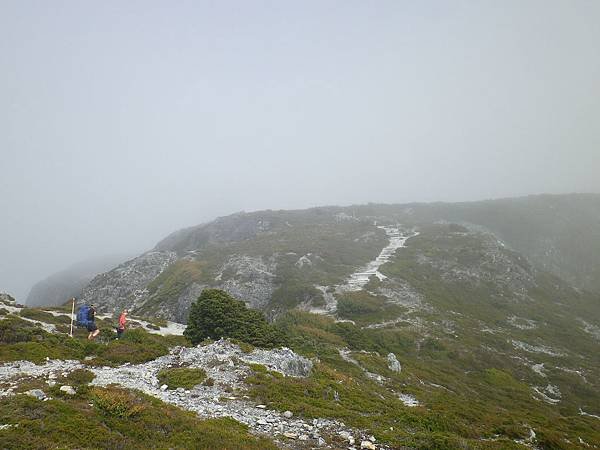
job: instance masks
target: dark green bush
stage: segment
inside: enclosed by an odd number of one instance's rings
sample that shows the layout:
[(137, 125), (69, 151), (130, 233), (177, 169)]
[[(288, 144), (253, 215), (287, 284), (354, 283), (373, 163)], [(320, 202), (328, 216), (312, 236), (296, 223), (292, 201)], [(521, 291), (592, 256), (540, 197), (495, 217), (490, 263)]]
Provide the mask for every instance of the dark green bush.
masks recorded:
[(215, 339), (226, 338), (236, 339), (260, 347), (275, 347), (283, 344), (283, 335), (279, 330), (268, 323), (263, 314), (258, 311), (247, 308), (244, 302), (235, 299), (225, 292), (217, 289), (205, 289), (196, 302), (191, 305), (187, 328), (184, 333), (195, 345), (207, 338)]

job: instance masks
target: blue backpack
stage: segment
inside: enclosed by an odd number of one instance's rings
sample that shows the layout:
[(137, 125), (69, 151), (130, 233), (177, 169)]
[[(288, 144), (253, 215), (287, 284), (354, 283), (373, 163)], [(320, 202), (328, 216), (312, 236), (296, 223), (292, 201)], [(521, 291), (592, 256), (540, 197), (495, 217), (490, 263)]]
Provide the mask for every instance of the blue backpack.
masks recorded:
[(90, 306), (86, 305), (84, 305), (78, 309), (76, 320), (77, 318), (77, 325), (79, 326), (86, 327), (89, 323), (90, 322), (88, 318), (90, 310)]

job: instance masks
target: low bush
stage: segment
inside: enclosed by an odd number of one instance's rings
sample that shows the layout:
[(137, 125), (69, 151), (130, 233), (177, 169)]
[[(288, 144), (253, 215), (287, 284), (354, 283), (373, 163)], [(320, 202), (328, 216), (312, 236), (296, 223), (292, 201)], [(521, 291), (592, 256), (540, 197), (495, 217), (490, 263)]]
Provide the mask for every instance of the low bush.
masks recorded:
[(91, 397), (95, 406), (104, 413), (111, 416), (122, 418), (129, 418), (139, 414), (144, 410), (144, 406), (140, 399), (125, 389), (113, 388), (107, 389), (96, 388), (91, 391)]
[(183, 367), (181, 368), (169, 368), (160, 370), (157, 375), (159, 382), (167, 385), (169, 389), (174, 389), (179, 388), (190, 389), (197, 385), (202, 383), (206, 378), (206, 373), (203, 369), (195, 368), (187, 368)]

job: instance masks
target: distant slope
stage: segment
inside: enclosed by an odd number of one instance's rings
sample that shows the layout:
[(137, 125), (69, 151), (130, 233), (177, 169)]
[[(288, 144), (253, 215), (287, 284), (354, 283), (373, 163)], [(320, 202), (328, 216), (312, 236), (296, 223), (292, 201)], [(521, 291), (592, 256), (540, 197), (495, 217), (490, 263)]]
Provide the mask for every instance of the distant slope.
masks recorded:
[(522, 253), (538, 267), (556, 274), (578, 287), (600, 292), (600, 194), (572, 194), (570, 195), (544, 195), (466, 203), (415, 205), (414, 214), (421, 222), (441, 218), (453, 222), (467, 222), (486, 227), (512, 247)]
[(26, 304), (30, 306), (51, 306), (63, 304), (64, 302), (73, 297), (80, 297), (83, 289), (89, 282), (95, 276), (105, 271), (110, 269), (128, 257), (124, 255), (111, 255), (84, 261), (73, 265), (66, 269), (51, 275), (45, 279), (40, 281), (33, 285), (26, 300)]

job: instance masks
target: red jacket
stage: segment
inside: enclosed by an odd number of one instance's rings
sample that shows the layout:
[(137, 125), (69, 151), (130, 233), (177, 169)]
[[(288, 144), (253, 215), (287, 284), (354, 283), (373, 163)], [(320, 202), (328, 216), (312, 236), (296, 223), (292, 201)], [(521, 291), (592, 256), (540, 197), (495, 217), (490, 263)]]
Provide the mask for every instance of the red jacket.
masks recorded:
[(119, 316), (119, 329), (125, 329), (126, 317), (123, 313)]

